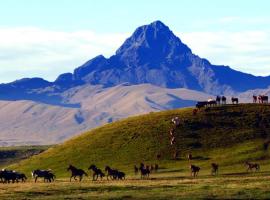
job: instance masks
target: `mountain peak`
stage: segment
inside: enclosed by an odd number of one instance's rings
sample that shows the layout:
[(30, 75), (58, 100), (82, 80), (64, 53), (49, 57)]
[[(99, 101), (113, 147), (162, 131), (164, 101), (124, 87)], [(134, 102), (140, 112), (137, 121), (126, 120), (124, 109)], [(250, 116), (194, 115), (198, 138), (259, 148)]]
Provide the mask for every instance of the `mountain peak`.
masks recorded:
[(144, 58), (148, 61), (158, 61), (163, 60), (167, 58), (171, 58), (188, 53), (191, 53), (191, 50), (184, 44), (181, 41), (165, 24), (160, 21), (155, 21), (150, 24), (139, 27), (135, 31), (124, 43), (116, 52), (116, 55), (122, 58), (123, 61), (131, 62), (130, 65), (136, 65), (136, 58)]

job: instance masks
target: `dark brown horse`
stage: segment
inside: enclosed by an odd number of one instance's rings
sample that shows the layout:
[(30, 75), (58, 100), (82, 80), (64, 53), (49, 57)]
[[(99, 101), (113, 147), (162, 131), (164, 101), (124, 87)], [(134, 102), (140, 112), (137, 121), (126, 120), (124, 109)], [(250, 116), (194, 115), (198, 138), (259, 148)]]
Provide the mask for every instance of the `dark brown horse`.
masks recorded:
[(137, 175), (139, 171), (139, 169), (135, 164), (134, 166), (134, 174)]
[(260, 170), (260, 165), (256, 163), (245, 162), (245, 164), (247, 167), (247, 172), (251, 171), (252, 173), (253, 170), (253, 168), (256, 172)]
[(219, 95), (217, 96), (216, 97), (216, 101), (219, 106), (221, 102), (221, 97)]
[(226, 104), (226, 97), (224, 96), (223, 95), (221, 99), (222, 103), (222, 104)]
[(106, 172), (107, 170), (107, 180), (109, 180), (109, 176), (111, 180), (117, 180), (115, 179), (121, 180), (125, 179), (125, 173), (120, 171), (116, 169), (112, 169), (108, 166), (106, 166), (105, 169)]
[(231, 98), (232, 104), (238, 104), (239, 103), (239, 99), (234, 97)]
[(215, 163), (211, 163), (211, 169), (212, 167), (211, 174), (212, 175), (217, 175), (218, 173), (219, 165)]
[(190, 167), (191, 172), (191, 176), (195, 177), (198, 176), (199, 170), (200, 172), (200, 167), (196, 166), (191, 164)]
[(253, 103), (257, 103), (257, 101), (258, 97), (255, 95), (253, 95)]
[(141, 179), (145, 178), (149, 178), (150, 172), (149, 167), (145, 167), (145, 166), (142, 162), (140, 165), (139, 171), (140, 169), (141, 175)]
[(70, 181), (71, 183), (71, 179), (74, 178), (74, 180), (78, 180), (76, 179), (77, 175), (79, 177), (79, 181), (81, 181), (83, 177), (83, 175), (88, 176), (86, 172), (84, 170), (80, 169), (77, 168), (71, 165), (68, 165), (70, 166), (66, 169), (69, 171), (70, 169), (71, 173)]
[(188, 155), (187, 153), (187, 158), (189, 161), (192, 160), (192, 154), (190, 152)]

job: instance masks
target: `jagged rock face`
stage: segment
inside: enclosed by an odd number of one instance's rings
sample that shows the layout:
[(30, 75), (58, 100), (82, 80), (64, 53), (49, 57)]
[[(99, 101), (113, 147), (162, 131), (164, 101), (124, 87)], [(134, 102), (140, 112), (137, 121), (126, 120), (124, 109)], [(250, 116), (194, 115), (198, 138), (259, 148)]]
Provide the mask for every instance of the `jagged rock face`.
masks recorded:
[(92, 84), (101, 84), (107, 86), (112, 86), (127, 82), (134, 84), (151, 83), (151, 84), (168, 88), (178, 88), (182, 87), (202, 91), (213, 94), (240, 92), (250, 89), (261, 88), (266, 88), (270, 83), (270, 77), (257, 77), (236, 71), (226, 66), (217, 66), (213, 65), (208, 61), (193, 54), (191, 50), (176, 37), (170, 29), (159, 20), (148, 25), (137, 28), (133, 34), (124, 43), (116, 52), (116, 54), (108, 59), (102, 56), (99, 56), (89, 61), (74, 71), (74, 79), (83, 81)]

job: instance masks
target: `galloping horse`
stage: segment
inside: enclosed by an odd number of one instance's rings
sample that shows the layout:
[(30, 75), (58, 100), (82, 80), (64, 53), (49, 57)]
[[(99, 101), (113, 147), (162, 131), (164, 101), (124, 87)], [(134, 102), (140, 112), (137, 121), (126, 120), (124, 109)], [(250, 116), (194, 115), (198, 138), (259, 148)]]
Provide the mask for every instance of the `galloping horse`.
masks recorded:
[(191, 176), (196, 177), (198, 174), (200, 170), (200, 167), (194, 165), (190, 165), (191, 175)]
[(119, 179), (120, 180), (125, 179), (125, 173), (117, 170), (116, 169), (112, 169), (108, 166), (106, 166), (105, 169), (106, 172), (107, 170), (107, 180), (109, 180), (109, 176), (111, 180)]
[(52, 182), (50, 181), (54, 181), (55, 175), (49, 170), (41, 170), (37, 169), (37, 170), (32, 171), (32, 177), (35, 178), (35, 182), (36, 182), (38, 178), (44, 178), (44, 182), (47, 181)]
[(83, 177), (83, 175), (84, 175), (88, 176), (86, 172), (85, 171), (81, 169), (77, 169), (77, 168), (71, 165), (68, 165), (70, 166), (66, 169), (69, 171), (70, 170), (71, 172), (70, 183), (73, 176), (74, 180), (77, 180), (76, 177), (79, 176), (79, 181), (81, 181)]
[(117, 170), (113, 169), (111, 169), (108, 165), (107, 167), (106, 165), (105, 170), (107, 173), (107, 180), (109, 180), (109, 176), (111, 180), (113, 180), (117, 179)]
[(99, 176), (102, 181), (102, 179), (105, 175), (102, 171), (102, 170), (97, 168), (95, 165), (91, 165), (88, 169), (89, 171), (90, 169), (94, 172), (93, 175), (93, 179), (91, 180), (96, 181), (98, 178)]
[(249, 171), (253, 171), (254, 168), (256, 172), (260, 170), (260, 165), (256, 163), (245, 162), (245, 164), (247, 167), (247, 173)]

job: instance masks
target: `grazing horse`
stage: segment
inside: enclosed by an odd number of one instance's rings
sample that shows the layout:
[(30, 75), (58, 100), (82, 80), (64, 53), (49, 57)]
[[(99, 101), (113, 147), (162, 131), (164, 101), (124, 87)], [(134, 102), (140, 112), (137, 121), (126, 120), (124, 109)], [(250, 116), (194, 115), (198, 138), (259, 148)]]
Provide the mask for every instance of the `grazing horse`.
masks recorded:
[(252, 172), (254, 168), (256, 172), (260, 170), (260, 165), (256, 163), (245, 162), (245, 164), (247, 167), (247, 172), (251, 171)]
[(253, 103), (257, 103), (257, 101), (258, 97), (254, 95), (253, 96)]
[(102, 170), (98, 168), (94, 165), (90, 165), (92, 166), (89, 166), (88, 170), (92, 170), (94, 172), (93, 175), (93, 179), (91, 180), (95, 181), (99, 178), (97, 177), (100, 177), (101, 181), (102, 179), (105, 175), (102, 171)]
[(238, 98), (233, 97), (231, 98), (232, 104), (238, 104), (239, 102)]
[(198, 174), (200, 170), (200, 167), (196, 166), (191, 164), (190, 167), (191, 172), (191, 176), (196, 177)]
[(218, 171), (219, 165), (215, 163), (211, 163), (211, 169), (212, 167), (211, 174), (212, 175), (217, 175), (218, 173)]
[(37, 169), (37, 170), (32, 171), (32, 176), (35, 180), (35, 182), (36, 182), (38, 178), (44, 178), (44, 182), (47, 181), (51, 182), (52, 181), (54, 180), (55, 175), (49, 170), (41, 170)]
[(139, 171), (140, 169), (141, 175), (141, 179), (145, 178), (149, 178), (149, 176), (150, 172), (149, 167), (145, 167), (145, 166), (142, 162), (140, 165)]
[(259, 103), (268, 103), (268, 96), (264, 95), (259, 95), (258, 99)]
[(222, 98), (218, 95), (217, 97), (216, 95), (216, 102), (219, 106), (220, 105), (221, 99)]
[(226, 97), (224, 96), (223, 95), (221, 99), (222, 103), (222, 104), (226, 104)]
[(70, 183), (73, 176), (74, 180), (77, 180), (76, 177), (79, 176), (79, 181), (81, 181), (83, 177), (83, 175), (88, 176), (86, 172), (85, 171), (81, 169), (77, 169), (77, 168), (71, 165), (68, 165), (70, 166), (66, 169), (69, 171), (70, 170), (71, 172)]

